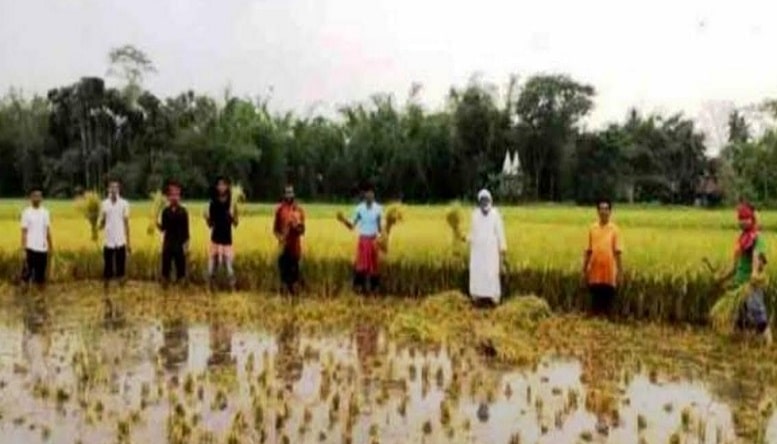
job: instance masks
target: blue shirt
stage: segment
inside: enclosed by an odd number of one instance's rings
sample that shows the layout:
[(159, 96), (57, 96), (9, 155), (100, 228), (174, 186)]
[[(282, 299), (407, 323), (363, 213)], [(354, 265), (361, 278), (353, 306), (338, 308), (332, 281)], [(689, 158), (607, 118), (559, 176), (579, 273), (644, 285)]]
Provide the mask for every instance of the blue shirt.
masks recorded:
[(358, 231), (361, 236), (375, 236), (379, 234), (379, 225), (382, 214), (382, 208), (376, 201), (369, 207), (363, 202), (356, 207), (353, 222), (354, 225), (358, 227)]

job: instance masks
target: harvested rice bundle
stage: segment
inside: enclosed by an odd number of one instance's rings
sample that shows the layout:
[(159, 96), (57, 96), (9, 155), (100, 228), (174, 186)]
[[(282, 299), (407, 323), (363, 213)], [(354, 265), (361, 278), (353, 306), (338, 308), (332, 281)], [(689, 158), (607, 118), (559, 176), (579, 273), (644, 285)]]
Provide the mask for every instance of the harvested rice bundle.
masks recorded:
[(520, 296), (509, 299), (493, 310), (493, 316), (502, 323), (518, 329), (530, 329), (535, 327), (542, 320), (551, 316), (552, 312), (550, 307), (546, 300), (532, 295), (527, 296)]
[(749, 291), (749, 286), (745, 285), (728, 291), (718, 299), (711, 309), (709, 314), (711, 323), (714, 329), (721, 333), (730, 333), (733, 329), (740, 306)]
[(415, 313), (399, 313), (391, 322), (387, 328), (392, 337), (402, 341), (417, 343), (442, 342), (447, 339), (446, 331), (435, 322)]
[(93, 191), (88, 191), (76, 198), (75, 205), (76, 209), (85, 217), (90, 225), (92, 236), (92, 240), (96, 242), (98, 238), (98, 223), (100, 214), (101, 204), (99, 195)]
[(453, 237), (454, 242), (465, 240), (465, 236), (463, 232), (462, 226), (463, 214), (461, 207), (458, 203), (454, 203), (448, 210), (446, 213), (446, 221), (451, 229)]
[(404, 219), (402, 208), (400, 204), (390, 204), (387, 208), (385, 215), (385, 224), (382, 232), (378, 240), (378, 247), (383, 254), (388, 253), (388, 246), (389, 238), (392, 228)]
[(750, 282), (728, 291), (718, 299), (711, 309), (709, 315), (711, 323), (714, 329), (721, 333), (730, 333), (736, 323), (742, 305), (750, 294), (756, 289), (764, 289), (768, 286), (768, 281), (765, 273), (759, 273), (756, 277), (752, 278)]
[(503, 326), (496, 324), (484, 325), (472, 332), (474, 342), (477, 346), (479, 350), (487, 356), (495, 358), (504, 363), (516, 365), (525, 365), (531, 362), (536, 355), (532, 346), (532, 340), (530, 336), (524, 332), (519, 330), (508, 330)]
[(236, 184), (232, 186), (230, 191), (231, 195), (232, 205), (232, 209), (233, 213), (242, 213), (242, 206), (246, 201), (246, 196), (243, 188), (240, 184)]
[(460, 205), (456, 202), (450, 206), (446, 213), (446, 221), (451, 229), (452, 235), (452, 243), (453, 255), (459, 258), (466, 257), (466, 246), (465, 244), (467, 240), (463, 226), (463, 211)]
[(163, 194), (159, 189), (149, 195), (152, 202), (150, 208), (149, 219), (150, 217), (149, 224), (147, 230), (147, 234), (150, 236), (156, 232), (160, 216), (162, 212), (165, 207), (165, 199)]

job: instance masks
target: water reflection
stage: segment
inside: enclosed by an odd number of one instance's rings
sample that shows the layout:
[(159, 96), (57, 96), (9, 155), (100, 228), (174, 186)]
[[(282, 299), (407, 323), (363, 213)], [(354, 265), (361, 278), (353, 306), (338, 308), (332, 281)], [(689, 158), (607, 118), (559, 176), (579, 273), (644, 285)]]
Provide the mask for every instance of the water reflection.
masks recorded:
[(116, 329), (124, 327), (126, 319), (125, 318), (124, 312), (118, 299), (107, 293), (103, 297), (103, 323), (106, 328), (111, 329)]
[[(313, 336), (303, 334), (292, 317), (276, 335), (250, 329), (238, 329), (221, 317), (212, 316), (209, 323), (187, 324), (181, 317), (159, 320), (127, 320), (123, 327), (104, 328), (104, 316), (91, 326), (70, 322), (54, 325), (43, 304), (28, 304), (20, 321), (0, 325), (0, 413), (0, 434), (5, 442), (38, 442), (45, 434), (48, 442), (114, 442), (123, 430), (132, 442), (167, 442), (169, 418), (175, 418), (188, 428), (192, 442), (224, 442), (232, 433), (250, 442), (275, 442), (326, 443), (355, 442), (412, 443), (416, 442), (571, 443), (590, 440), (614, 443), (658, 442), (713, 443), (734, 441), (731, 409), (698, 382), (663, 382), (638, 374), (622, 384), (612, 410), (617, 419), (606, 437), (596, 435), (596, 415), (586, 409), (591, 394), (580, 380), (584, 369), (578, 360), (546, 359), (532, 371), (491, 368), (473, 353), (454, 348), (429, 349), (401, 347), (387, 340), (374, 326), (360, 326), (351, 335)], [(226, 379), (215, 377), (226, 367), (233, 376)]]
[(42, 333), (50, 324), (50, 313), (45, 298), (42, 294), (37, 294), (23, 304), (24, 308), (24, 321), (27, 332), (33, 335), (35, 334)]
[(233, 328), (217, 317), (209, 326), (210, 340), (210, 347), (211, 353), (207, 363), (210, 366), (222, 367), (234, 364), (234, 360), (232, 354), (232, 340)]
[(39, 294), (24, 303), (24, 328), (21, 347), (24, 358), (23, 362), (14, 363), (14, 373), (19, 374), (27, 374), (31, 369), (33, 373), (32, 377), (38, 381), (50, 381), (48, 360), (51, 353), (52, 341), (50, 314), (44, 297)]
[(182, 317), (172, 319), (163, 321), (163, 345), (160, 350), (160, 354), (163, 358), (165, 367), (170, 370), (178, 368), (187, 363), (189, 356), (189, 334), (186, 323)]
[(277, 343), (276, 364), (276, 368), (280, 377), (285, 383), (287, 388), (291, 388), (293, 384), (299, 381), (302, 375), (303, 363), (300, 347), (300, 339), (299, 328), (294, 318), (283, 323), (276, 338)]
[(370, 374), (372, 360), (378, 355), (378, 350), (379, 330), (374, 324), (358, 323), (355, 329), (354, 335), (357, 351), (357, 355), (363, 372)]

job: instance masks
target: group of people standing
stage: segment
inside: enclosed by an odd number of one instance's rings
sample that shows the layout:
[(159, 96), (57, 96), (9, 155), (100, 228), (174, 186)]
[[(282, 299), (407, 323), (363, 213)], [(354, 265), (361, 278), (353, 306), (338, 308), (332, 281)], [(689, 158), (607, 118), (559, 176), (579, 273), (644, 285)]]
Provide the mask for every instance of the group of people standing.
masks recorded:
[[(759, 233), (754, 205), (742, 201), (737, 208), (737, 220), (741, 231), (735, 244), (732, 265), (716, 277), (716, 283), (722, 286), (732, 281), (734, 291), (739, 291), (745, 284), (749, 286), (736, 314), (736, 327), (740, 330), (752, 330), (764, 335), (767, 342), (771, 342), (771, 335), (764, 297), (764, 268), (766, 264), (766, 246), (764, 237)], [(613, 206), (611, 200), (603, 199), (596, 203), (598, 220), (589, 228), (587, 246), (584, 250), (581, 274), (582, 285), (587, 288), (590, 296), (589, 310), (594, 316), (612, 317), (618, 288), (622, 282), (623, 272), (623, 247), (620, 231), (611, 219)], [(489, 190), (481, 190), (478, 194), (478, 207), (472, 213), (470, 234), (469, 285), (470, 296), (480, 305), (497, 305), (502, 295), (501, 276), (504, 269), (507, 246), (503, 220), (500, 213), (493, 205), (493, 200)]]
[[(210, 242), (208, 252), (207, 275), (211, 286), (215, 286), (217, 272), (224, 270), (231, 288), (235, 289), (236, 281), (234, 262), (233, 229), (239, 225), (238, 207), (232, 199), (230, 179), (219, 176), (212, 188), (212, 196), (203, 217), (210, 230)], [(170, 181), (165, 186), (164, 194), (167, 202), (155, 224), (155, 229), (162, 233), (161, 266), (162, 283), (166, 284), (186, 279), (190, 236), (189, 213), (181, 201), (182, 187), (178, 182)], [(106, 287), (113, 281), (123, 282), (126, 275), (127, 256), (131, 253), (130, 236), (130, 203), (120, 195), (120, 181), (112, 180), (108, 183), (106, 199), (100, 203), (99, 228), (104, 231), (103, 254), (103, 276)], [(302, 253), (302, 238), (305, 233), (305, 212), (296, 200), (293, 184), (286, 184), (281, 201), (275, 211), (273, 231), (279, 245), (278, 266), (284, 289), (292, 294), (298, 292), (302, 282), (300, 268)], [(376, 202), (373, 187), (365, 186), (362, 191), (362, 202), (357, 206), (352, 219), (339, 218), (349, 230), (359, 229), (359, 237), (354, 274), (354, 287), (361, 291), (377, 291), (379, 287), (378, 249), (376, 244), (381, 232), (382, 207)], [(46, 280), (50, 255), (53, 249), (50, 213), (43, 205), (42, 190), (34, 187), (29, 194), (30, 205), (23, 211), (21, 218), (22, 247), (25, 257), (21, 281), (43, 286)]]
[[(469, 294), (480, 305), (494, 305), (499, 303), (502, 294), (501, 276), (505, 268), (507, 245), (503, 219), (498, 209), (494, 207), (491, 193), (485, 189), (478, 192), (478, 207), (472, 213), (469, 238), (470, 249), (469, 270)], [(590, 227), (588, 234), (588, 245), (584, 252), (583, 266), (581, 275), (583, 283), (589, 290), (591, 297), (591, 309), (597, 315), (611, 315), (617, 287), (623, 272), (622, 259), (622, 247), (618, 228), (611, 220), (612, 203), (608, 200), (602, 200), (597, 203), (598, 221)]]
[[(507, 241), (502, 215), (494, 205), (491, 193), (484, 189), (478, 193), (478, 205), (472, 214), (468, 239), (470, 248), (469, 265), (469, 294), (475, 302), (498, 304), (502, 296), (501, 277), (505, 268)], [(598, 220), (588, 229), (588, 241), (583, 256), (581, 277), (590, 294), (592, 313), (610, 317), (623, 274), (623, 247), (619, 228), (611, 221), (612, 203), (608, 200), (599, 200), (596, 205)], [(358, 292), (374, 292), (380, 289), (379, 244), (383, 235), (383, 209), (375, 199), (374, 189), (368, 185), (363, 187), (361, 199), (350, 219), (338, 213), (338, 220), (347, 228), (358, 232), (353, 284)], [(233, 230), (239, 223), (238, 206), (233, 202), (230, 179), (219, 177), (213, 186), (211, 199), (204, 216), (211, 233), (207, 267), (209, 279), (212, 285), (219, 268), (225, 271), (231, 287), (235, 286)], [(161, 275), (164, 283), (171, 282), (174, 268), (176, 281), (186, 278), (190, 235), (188, 211), (181, 203), (181, 184), (171, 181), (165, 187), (167, 202), (155, 226), (163, 235), (161, 259)], [(305, 234), (305, 212), (296, 201), (293, 185), (285, 185), (282, 199), (275, 211), (273, 231), (280, 247), (278, 266), (284, 289), (292, 294), (297, 292), (301, 284), (300, 263), (302, 255), (302, 238)], [(130, 205), (120, 194), (120, 183), (114, 179), (108, 185), (108, 196), (101, 204), (99, 225), (104, 231), (104, 277), (106, 284), (113, 280), (123, 280), (126, 273), (127, 256), (130, 252)], [(23, 211), (21, 219), (22, 246), (26, 254), (23, 273), (23, 281), (45, 284), (49, 252), (53, 249), (50, 214), (42, 205), (42, 191), (37, 188), (30, 191), (30, 206)], [(733, 267), (718, 277), (721, 283), (733, 278), (735, 286), (741, 286), (760, 275), (766, 263), (765, 243), (757, 228), (754, 206), (743, 202), (737, 209), (741, 233), (736, 242)], [(759, 332), (767, 329), (767, 322), (762, 291), (756, 299), (747, 299), (741, 314), (740, 325), (754, 325)]]

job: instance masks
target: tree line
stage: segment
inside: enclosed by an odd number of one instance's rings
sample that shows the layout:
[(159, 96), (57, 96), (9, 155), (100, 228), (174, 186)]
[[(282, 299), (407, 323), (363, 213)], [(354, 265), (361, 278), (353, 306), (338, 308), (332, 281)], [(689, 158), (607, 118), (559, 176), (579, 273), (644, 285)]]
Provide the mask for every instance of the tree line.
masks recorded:
[(420, 104), (421, 85), (414, 85), (403, 102), (388, 94), (377, 94), (363, 102), (342, 106), (334, 117), (272, 112), (268, 98), (251, 99), (226, 95), (218, 99), (191, 91), (161, 99), (143, 87), (143, 78), (156, 70), (147, 55), (130, 45), (111, 51), (109, 75), (120, 78), (119, 87), (108, 87), (103, 78), (89, 77), (50, 90), (47, 95), (28, 98), (13, 90), (0, 99), (0, 196), (18, 196), (34, 184), (42, 186), (49, 196), (71, 196), (79, 189), (101, 189), (108, 177), (121, 178), (127, 196), (145, 196), (171, 177), (183, 183), (188, 197), (206, 197), (212, 178), (223, 174), (242, 184), (249, 198), (260, 200), (276, 199), (286, 181), (294, 184), (300, 197), (312, 200), (340, 200), (350, 198), (360, 183), (371, 180), (382, 196), (416, 202), (437, 202), (470, 197), (482, 186), (498, 187), (505, 152), (519, 153), (524, 200), (590, 202), (600, 197), (640, 202), (691, 203), (701, 195), (745, 196), (767, 201), (777, 194), (777, 169), (765, 167), (777, 163), (777, 138), (772, 131), (754, 140), (742, 115), (731, 115), (729, 144), (717, 159), (707, 158), (704, 136), (691, 120), (678, 113), (667, 116), (630, 111), (623, 120), (596, 131), (586, 130), (581, 123), (592, 110), (595, 88), (563, 74), (535, 74), (522, 81), (513, 76), (504, 89), (474, 78), (464, 86), (451, 88), (441, 109), (430, 110)]

